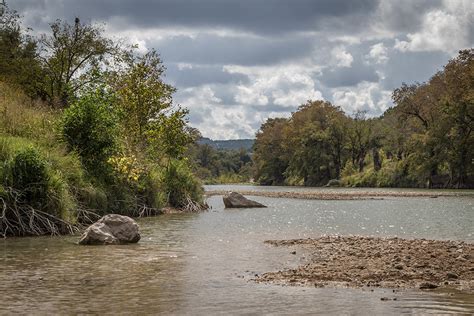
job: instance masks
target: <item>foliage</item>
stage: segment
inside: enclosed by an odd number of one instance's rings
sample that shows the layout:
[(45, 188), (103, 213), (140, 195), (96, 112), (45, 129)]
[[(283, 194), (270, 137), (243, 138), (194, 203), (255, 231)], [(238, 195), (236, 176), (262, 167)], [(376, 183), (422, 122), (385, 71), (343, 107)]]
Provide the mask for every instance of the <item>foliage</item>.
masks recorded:
[(236, 150), (225, 150), (221, 149), (217, 150), (208, 144), (202, 144), (196, 143), (189, 147), (186, 155), (190, 158), (194, 171), (204, 182), (209, 184), (224, 183), (238, 183), (251, 182), (254, 172), (251, 157), (251, 153), (243, 148)]
[(77, 152), (88, 170), (97, 172), (98, 169), (104, 169), (107, 161), (116, 150), (117, 144), (116, 136), (117, 132), (117, 120), (113, 110), (111, 97), (100, 90), (83, 95), (68, 108), (64, 111), (62, 119), (61, 128), (62, 135), (69, 146), (69, 149)]
[(0, 4), (0, 80), (20, 87), (31, 97), (42, 97), (41, 85), (42, 71), (39, 60), (37, 58), (37, 41), (24, 30), (21, 26), (20, 17), (16, 11), (12, 10), (5, 4)]
[(186, 161), (182, 160), (171, 160), (167, 168), (162, 170), (161, 180), (166, 197), (169, 205), (178, 208), (184, 208), (192, 201), (199, 203), (203, 202), (202, 198), (203, 190), (197, 178), (193, 174)]
[(100, 24), (82, 23), (77, 17), (72, 24), (58, 20), (50, 24), (52, 31), (37, 38), (30, 36), (21, 26), (21, 17), (15, 12), (2, 5), (0, 13), (0, 135), (0, 209), (4, 210), (0, 219), (0, 233), (4, 235), (42, 234), (72, 232), (78, 223), (88, 223), (98, 215), (112, 212), (134, 216), (156, 215), (166, 205), (192, 211), (204, 209), (202, 186), (192, 173), (185, 156), (187, 149), (199, 133), (187, 125), (187, 110), (173, 103), (172, 95), (176, 89), (163, 81), (164, 67), (156, 51), (138, 55), (134, 47), (124, 51), (120, 42), (107, 39)]
[(284, 132), (289, 122), (285, 119), (268, 119), (267, 122), (262, 125), (256, 136), (254, 160), (255, 164), (256, 172), (255, 176), (256, 180), (262, 184), (273, 185), (283, 184), (285, 180), (284, 173), (287, 168), (288, 168), (289, 160), (284, 147), (286, 142), (285, 136)]
[(41, 102), (31, 100), (20, 88), (12, 86), (0, 81), (0, 133), (32, 139), (43, 144), (41, 145), (48, 146), (54, 143), (56, 138), (55, 122), (59, 115), (59, 113), (45, 106)]
[[(39, 234), (69, 232), (76, 221), (77, 216), (76, 211), (77, 204), (70, 187), (73, 183), (74, 176), (67, 177), (56, 161), (64, 159), (60, 151), (45, 150), (32, 142), (22, 138), (0, 136), (0, 159), (2, 163), (0, 167), (0, 184), (2, 188), (1, 201), (5, 212), (0, 221), (0, 230), (3, 235)], [(81, 174), (69, 167), (69, 173)]]
[(98, 25), (81, 23), (80, 19), (76, 17), (73, 24), (70, 24), (66, 21), (57, 20), (50, 24), (51, 31), (51, 35), (44, 34), (39, 38), (40, 50), (40, 59), (45, 73), (44, 84), (44, 92), (49, 103), (58, 107), (67, 107), (72, 97), (83, 87), (97, 80), (100, 76), (100, 68), (107, 65), (107, 56), (115, 53), (116, 47), (112, 41), (106, 38), (103, 34), (103, 29)]

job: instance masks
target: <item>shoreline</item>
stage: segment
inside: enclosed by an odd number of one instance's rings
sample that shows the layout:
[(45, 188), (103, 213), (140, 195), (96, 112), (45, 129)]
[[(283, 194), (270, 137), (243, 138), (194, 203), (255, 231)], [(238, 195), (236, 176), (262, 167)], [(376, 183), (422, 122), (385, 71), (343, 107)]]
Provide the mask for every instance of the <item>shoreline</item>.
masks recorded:
[(420, 239), (412, 239), (351, 236), (326, 236), (316, 238), (285, 240), (266, 240), (266, 244), (279, 247), (289, 247), (292, 254), (300, 256), (300, 264), (295, 268), (285, 268), (279, 271), (263, 273), (252, 280), (258, 283), (270, 283), (282, 285), (322, 287), (346, 287), (355, 288), (372, 287), (410, 289), (446, 289), (462, 291), (470, 294), (474, 293), (474, 244), (461, 241), (447, 241)]
[[(412, 198), (423, 197), (429, 198), (448, 197), (459, 197), (470, 196), (474, 197), (474, 194), (459, 192), (428, 192), (424, 191), (420, 192), (410, 191), (376, 191), (354, 191), (340, 192), (332, 191), (325, 192), (319, 191), (263, 191), (241, 190), (232, 190), (243, 195), (268, 197), (275, 198), (292, 198), (299, 199), (322, 200), (381, 200), (385, 198), (396, 197)], [(223, 190), (209, 190), (204, 193), (206, 197), (225, 195), (231, 191)]]

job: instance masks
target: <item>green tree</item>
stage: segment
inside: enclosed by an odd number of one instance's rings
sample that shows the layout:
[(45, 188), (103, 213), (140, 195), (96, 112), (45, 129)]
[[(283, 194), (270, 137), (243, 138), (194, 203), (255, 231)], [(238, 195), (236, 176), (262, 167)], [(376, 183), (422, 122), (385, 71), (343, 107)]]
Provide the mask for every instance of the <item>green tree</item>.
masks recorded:
[(12, 10), (5, 4), (0, 4), (0, 79), (9, 83), (20, 86), (30, 97), (44, 97), (41, 89), (42, 85), (42, 71), (37, 56), (37, 43), (34, 38), (28, 35), (26, 31), (21, 28), (20, 17), (16, 11)]
[(474, 169), (472, 160), (474, 156), (474, 136), (472, 132), (474, 128), (474, 49), (460, 51), (459, 55), (448, 63), (445, 67), (442, 75), (445, 87), (446, 93), (441, 102), (441, 110), (443, 113), (444, 122), (447, 132), (442, 134), (447, 138), (446, 143), (448, 147), (449, 162), (453, 184), (455, 187), (464, 187), (468, 186), (469, 176), (473, 174)]
[(261, 127), (256, 136), (255, 148), (253, 157), (256, 169), (256, 173), (255, 178), (259, 183), (269, 185), (279, 185), (284, 183), (285, 181), (284, 173), (288, 167), (288, 160), (285, 154), (284, 146), (285, 140), (284, 131), (288, 124), (288, 120), (283, 118), (277, 118), (273, 119), (268, 119)]
[(185, 151), (187, 144), (193, 140), (192, 133), (187, 127), (186, 120), (187, 110), (174, 106), (172, 96), (176, 89), (163, 81), (163, 77), (165, 69), (157, 52), (153, 50), (143, 55), (136, 55), (132, 52), (128, 53), (125, 59), (126, 67), (110, 75), (110, 84), (118, 96), (117, 105), (121, 114), (123, 131), (123, 135), (129, 147), (138, 152), (145, 152), (150, 148), (153, 155), (163, 154), (173, 158), (181, 158)]
[(41, 50), (40, 56), (45, 73), (44, 90), (48, 101), (51, 105), (59, 107), (67, 107), (72, 97), (83, 87), (96, 81), (100, 77), (101, 69), (104, 66), (110, 61), (109, 56), (117, 53), (117, 46), (109, 39), (104, 36), (103, 30), (99, 25), (83, 23), (76, 17), (72, 25), (65, 21), (57, 20), (50, 24), (51, 30), (51, 35), (43, 34), (40, 38), (39, 42)]

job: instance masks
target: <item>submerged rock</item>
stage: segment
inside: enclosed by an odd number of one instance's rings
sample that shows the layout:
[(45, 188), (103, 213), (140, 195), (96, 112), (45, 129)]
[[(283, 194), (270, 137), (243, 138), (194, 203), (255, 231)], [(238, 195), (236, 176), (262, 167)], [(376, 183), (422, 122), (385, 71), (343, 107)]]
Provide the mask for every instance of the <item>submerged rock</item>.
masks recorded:
[(116, 244), (135, 243), (140, 240), (139, 227), (137, 223), (132, 218), (116, 214), (109, 214), (104, 216), (96, 222), (87, 228), (79, 240), (79, 244), (84, 245)]
[(258, 202), (250, 200), (243, 196), (243, 195), (236, 192), (232, 192), (223, 197), (223, 201), (226, 208), (262, 208), (266, 207), (266, 206)]

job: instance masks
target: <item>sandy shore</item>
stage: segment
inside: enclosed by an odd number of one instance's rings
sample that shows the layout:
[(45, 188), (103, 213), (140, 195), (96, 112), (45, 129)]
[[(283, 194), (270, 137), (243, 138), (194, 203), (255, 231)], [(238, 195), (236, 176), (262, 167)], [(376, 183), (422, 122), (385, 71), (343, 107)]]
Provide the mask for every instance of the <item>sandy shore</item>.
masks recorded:
[[(233, 192), (237, 192), (243, 195), (262, 196), (276, 198), (291, 198), (304, 199), (327, 200), (358, 200), (381, 199), (385, 197), (426, 197), (430, 198), (445, 197), (470, 196), (474, 196), (465, 193), (459, 192), (422, 191), (418, 192), (414, 191), (348, 191), (344, 192), (338, 191), (327, 191), (323, 190), (319, 191), (253, 191), (237, 190)], [(229, 193), (229, 191), (221, 190), (211, 190), (204, 193), (208, 196), (224, 195)]]
[(474, 293), (474, 244), (457, 241), (439, 241), (420, 239), (411, 240), (396, 238), (391, 238), (326, 236), (312, 239), (278, 240), (265, 241), (268, 245), (290, 247), (289, 251), (293, 254), (299, 256), (304, 255), (300, 259), (301, 265), (296, 268), (290, 268), (275, 272), (270, 272), (257, 276), (254, 280), (258, 282), (323, 287), (329, 286), (360, 287), (408, 288), (432, 289), (437, 288), (450, 288)]

